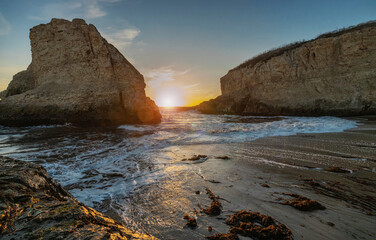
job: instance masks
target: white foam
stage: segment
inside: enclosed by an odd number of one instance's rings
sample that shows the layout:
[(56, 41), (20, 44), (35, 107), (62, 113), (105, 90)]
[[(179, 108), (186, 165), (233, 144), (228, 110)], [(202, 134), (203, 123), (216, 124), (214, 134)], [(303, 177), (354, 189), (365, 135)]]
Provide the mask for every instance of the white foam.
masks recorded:
[[(303, 133), (340, 132), (358, 126), (355, 121), (332, 117), (283, 117), (260, 123), (244, 123), (237, 119), (250, 120), (268, 117), (249, 117), (210, 115), (200, 114), (194, 111), (180, 112), (169, 111), (162, 113), (163, 119), (161, 124), (148, 126), (144, 125), (122, 125), (115, 131), (101, 131), (79, 129), (66, 125), (64, 131), (51, 131), (50, 128), (61, 128), (62, 125), (45, 127), (17, 128), (3, 128), (0, 137), (0, 154), (12, 156), (18, 159), (37, 162), (46, 167), (50, 175), (64, 186), (69, 186), (71, 193), (86, 204), (90, 206), (105, 199), (121, 199), (149, 184), (157, 181), (163, 177), (165, 173), (163, 164), (154, 170), (153, 166), (170, 151), (171, 147), (178, 147), (182, 145), (243, 142), (252, 141), (259, 138), (271, 136), (285, 136)], [(140, 134), (126, 134), (135, 132)], [(110, 178), (111, 174), (118, 174)]]

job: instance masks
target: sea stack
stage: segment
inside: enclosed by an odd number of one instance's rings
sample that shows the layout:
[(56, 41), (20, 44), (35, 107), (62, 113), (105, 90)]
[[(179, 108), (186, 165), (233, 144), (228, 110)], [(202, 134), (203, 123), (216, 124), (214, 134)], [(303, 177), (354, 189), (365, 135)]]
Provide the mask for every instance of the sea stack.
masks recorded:
[(143, 76), (137, 70), (115, 47), (107, 42), (100, 34), (94, 25), (88, 24), (83, 19), (74, 19), (70, 21), (62, 19), (52, 19), (50, 23), (38, 25), (30, 30), (32, 61), (27, 70), (17, 73), (2, 96), (0, 103), (0, 124), (17, 126), (28, 125), (61, 124), (66, 123), (98, 125), (118, 125), (128, 123), (143, 123), (147, 124), (160, 123), (161, 117), (158, 108), (152, 100), (145, 95), (145, 84)]
[(312, 40), (294, 43), (287, 46), (269, 51), (245, 62), (232, 70), (220, 79), (222, 95), (212, 100), (201, 103), (197, 108), (203, 113), (222, 114), (257, 115), (303, 115), (312, 116), (326, 115), (343, 116), (376, 114), (376, 22), (370, 22), (329, 33), (323, 34)]

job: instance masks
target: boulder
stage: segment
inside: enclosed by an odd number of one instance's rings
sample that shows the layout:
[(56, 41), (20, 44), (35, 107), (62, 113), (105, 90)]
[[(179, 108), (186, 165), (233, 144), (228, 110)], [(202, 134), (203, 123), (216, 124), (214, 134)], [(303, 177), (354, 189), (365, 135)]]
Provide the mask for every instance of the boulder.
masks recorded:
[(74, 124), (117, 125), (128, 123), (143, 123), (147, 124), (160, 123), (161, 117), (158, 108), (152, 100), (145, 95), (145, 85), (144, 78), (130, 62), (112, 45), (106, 41), (92, 24), (87, 24), (83, 19), (75, 19), (71, 21), (60, 19), (52, 19), (50, 23), (38, 25), (30, 30), (30, 37), (32, 57), (32, 61), (27, 70), (17, 73), (13, 78), (0, 102), (0, 125), (30, 125), (74, 123)]
[(230, 71), (220, 79), (222, 95), (209, 101), (202, 103), (196, 108), (203, 113), (251, 115), (324, 115), (347, 116), (355, 115), (376, 114), (376, 22), (368, 22), (352, 27), (320, 35), (313, 40), (294, 43), (289, 45), (266, 52), (247, 61)]
[(77, 201), (71, 194), (67, 192), (57, 183), (49, 177), (45, 169), (39, 165), (0, 156), (0, 229), (1, 239), (7, 240), (16, 239), (135, 239), (157, 239), (152, 236), (143, 234), (129, 230), (121, 224)]

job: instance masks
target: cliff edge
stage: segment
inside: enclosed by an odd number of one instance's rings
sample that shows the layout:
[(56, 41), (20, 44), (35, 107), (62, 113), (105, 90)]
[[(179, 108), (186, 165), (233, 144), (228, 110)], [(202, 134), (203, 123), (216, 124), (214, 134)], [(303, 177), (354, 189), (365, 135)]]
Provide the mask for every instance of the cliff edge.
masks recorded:
[(38, 165), (0, 156), (0, 229), (1, 239), (113, 239), (157, 239), (149, 235), (142, 234), (129, 230), (122, 225), (77, 201), (57, 183), (49, 177), (45, 169)]
[(58, 124), (69, 122), (78, 124), (117, 125), (127, 123), (160, 123), (161, 117), (158, 108), (152, 100), (145, 95), (145, 84), (143, 76), (133, 67), (117, 49), (103, 38), (94, 26), (81, 19), (75, 19), (71, 21), (60, 19), (52, 19), (50, 23), (38, 25), (30, 30), (30, 37), (32, 56), (32, 61), (26, 70), (18, 73), (14, 76), (7, 89), (2, 95), (0, 103), (0, 125), (25, 125)]
[(247, 61), (230, 71), (220, 79), (222, 95), (214, 99), (202, 103), (196, 108), (203, 113), (221, 114), (258, 115), (324, 115), (347, 116), (355, 115), (376, 114), (376, 23), (374, 21), (329, 33), (323, 34), (312, 40), (295, 43), (269, 51)]

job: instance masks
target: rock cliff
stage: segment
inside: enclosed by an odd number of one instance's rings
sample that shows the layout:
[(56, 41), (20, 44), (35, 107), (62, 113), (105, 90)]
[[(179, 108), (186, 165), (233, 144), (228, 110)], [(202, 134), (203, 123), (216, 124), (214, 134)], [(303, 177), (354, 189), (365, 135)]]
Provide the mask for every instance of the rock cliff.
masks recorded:
[(251, 115), (332, 115), (343, 116), (369, 114), (376, 114), (376, 22), (370, 22), (333, 32), (320, 35), (315, 39), (308, 41), (296, 43), (264, 53), (250, 60), (231, 70), (220, 79), (222, 95), (212, 100), (204, 102), (197, 107), (202, 113), (209, 113)]
[(38, 25), (30, 30), (30, 36), (32, 56), (32, 61), (27, 70), (18, 73), (14, 76), (0, 102), (0, 124), (7, 125), (23, 125), (50, 124), (70, 122), (80, 124), (97, 124), (101, 125), (131, 123), (160, 123), (161, 116), (158, 108), (152, 100), (145, 95), (145, 85), (143, 77), (124, 57), (117, 49), (103, 38), (94, 26), (81, 19), (75, 19), (71, 21), (60, 19), (52, 19), (50, 23)]
[(128, 230), (122, 225), (77, 201), (57, 183), (49, 177), (44, 168), (38, 165), (8, 158), (0, 156), (0, 229), (1, 239), (136, 239), (157, 239), (151, 236), (142, 234)]

